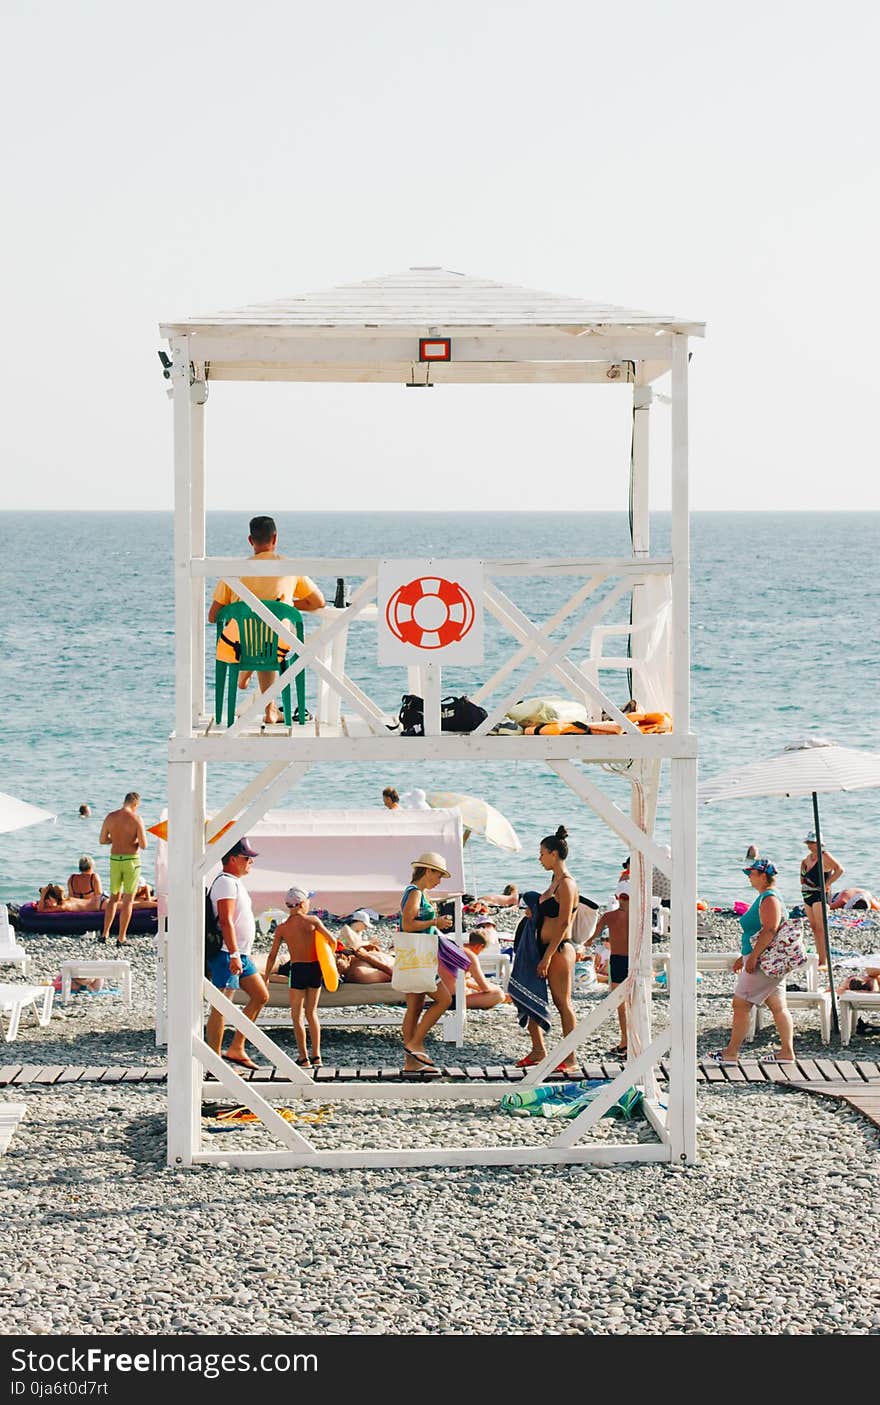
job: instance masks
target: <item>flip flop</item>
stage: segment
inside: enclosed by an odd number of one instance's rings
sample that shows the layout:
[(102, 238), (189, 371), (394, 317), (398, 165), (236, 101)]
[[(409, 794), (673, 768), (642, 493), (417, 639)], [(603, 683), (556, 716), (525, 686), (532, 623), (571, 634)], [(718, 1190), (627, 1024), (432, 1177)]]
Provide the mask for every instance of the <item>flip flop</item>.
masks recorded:
[(409, 1069), (404, 1069), (400, 1072), (403, 1078), (419, 1078), (441, 1076), (441, 1069), (433, 1065), (415, 1070)]
[(706, 1056), (708, 1060), (715, 1063), (720, 1066), (738, 1066), (739, 1060), (726, 1059), (722, 1057), (722, 1051), (713, 1051)]
[(420, 1064), (428, 1068), (437, 1068), (433, 1061), (429, 1056), (410, 1050), (404, 1046), (404, 1051), (407, 1056), (415, 1060)]
[(233, 1057), (226, 1054), (222, 1055), (224, 1062), (250, 1069), (255, 1069), (259, 1066), (247, 1057), (242, 1059)]
[(577, 1078), (581, 1071), (577, 1068), (569, 1068), (562, 1063), (555, 1068), (554, 1072), (564, 1074), (571, 1078)]
[(768, 1064), (792, 1064), (796, 1063), (796, 1059), (784, 1059), (776, 1055), (767, 1055), (759, 1058), (758, 1062)]
[(295, 1060), (297, 1066), (305, 1069), (309, 1069), (317, 1065), (313, 1065), (308, 1058), (303, 1059), (299, 1058)]
[(527, 1055), (516, 1062), (515, 1067), (522, 1068), (536, 1066), (544, 1060), (535, 1059), (528, 1055)]

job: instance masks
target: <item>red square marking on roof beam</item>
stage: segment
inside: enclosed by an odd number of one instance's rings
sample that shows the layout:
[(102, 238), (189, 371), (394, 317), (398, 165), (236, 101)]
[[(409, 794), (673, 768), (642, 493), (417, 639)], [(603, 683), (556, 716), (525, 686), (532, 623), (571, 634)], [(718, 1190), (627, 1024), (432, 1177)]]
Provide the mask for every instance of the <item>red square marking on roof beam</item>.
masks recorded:
[(419, 338), (419, 358), (420, 362), (442, 361), (447, 362), (451, 360), (451, 338)]

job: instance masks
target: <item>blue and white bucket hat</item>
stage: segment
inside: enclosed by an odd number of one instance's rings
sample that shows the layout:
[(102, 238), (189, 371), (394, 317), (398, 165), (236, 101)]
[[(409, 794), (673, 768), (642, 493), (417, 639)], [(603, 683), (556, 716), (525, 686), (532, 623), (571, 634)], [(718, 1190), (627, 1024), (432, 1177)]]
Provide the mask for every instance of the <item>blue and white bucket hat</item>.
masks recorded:
[(747, 875), (754, 871), (763, 873), (769, 878), (775, 877), (778, 871), (774, 864), (767, 858), (757, 858), (741, 871)]

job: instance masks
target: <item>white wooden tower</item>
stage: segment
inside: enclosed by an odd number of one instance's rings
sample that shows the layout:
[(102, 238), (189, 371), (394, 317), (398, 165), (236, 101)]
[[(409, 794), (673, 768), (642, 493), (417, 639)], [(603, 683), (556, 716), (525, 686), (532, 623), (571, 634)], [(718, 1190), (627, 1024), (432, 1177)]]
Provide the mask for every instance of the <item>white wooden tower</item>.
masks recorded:
[[(161, 325), (170, 346), (175, 458), (175, 719), (169, 749), (168, 1032), (168, 1161), (175, 1166), (209, 1162), (287, 1166), (498, 1164), (693, 1160), (696, 1155), (696, 738), (691, 734), (689, 690), (688, 337), (703, 335), (703, 324), (514, 287), (431, 267), (323, 292)], [(320, 1150), (273, 1110), (274, 1100), (412, 1098), (497, 1101), (512, 1085), (458, 1080), (317, 1083), (261, 1030), (247, 1024), (248, 1037), (276, 1066), (273, 1082), (244, 1081), (203, 1040), (203, 1002), (221, 1004), (229, 1022), (244, 1028), (243, 1015), (203, 978), (203, 880), (218, 851), (205, 841), (231, 820), (222, 848), (229, 846), (315, 766), (357, 761), (377, 764), (383, 777), (418, 754), (427, 762), (541, 760), (618, 835), (632, 854), (629, 980), (600, 1002), (524, 1081), (534, 1086), (627, 999), (631, 1025), (627, 1067), (585, 1112), (539, 1146)], [(208, 390), (226, 381), (396, 382), (401, 384), (558, 383), (632, 386), (632, 555), (598, 560), (484, 561), (482, 604), (513, 638), (512, 656), (474, 695), (490, 712), (484, 727), (471, 734), (440, 733), (441, 666), (433, 661), (408, 677), (426, 703), (424, 739), (389, 735), (384, 712), (346, 672), (345, 641), (349, 624), (376, 608), (378, 559), (291, 559), (289, 572), (360, 580), (347, 608), (325, 610), (302, 647), (280, 627), (319, 691), (314, 722), (261, 734), (259, 722), (266, 701), (280, 691), (280, 680), (226, 728), (213, 725), (205, 699), (206, 580), (224, 579), (255, 612), (278, 624), (238, 578), (284, 572), (284, 563), (206, 557), (204, 416)], [(552, 678), (556, 689), (619, 722), (620, 735), (501, 736), (488, 733), (512, 702)], [(202, 1148), (200, 1118), (206, 1070), (259, 1116), (280, 1143), (277, 1150), (242, 1152)], [(649, 527), (649, 427), (654, 381), (669, 376), (672, 534), (669, 557), (652, 556)], [(669, 1018), (658, 1030), (651, 1009), (650, 876), (655, 864), (671, 878)], [(656, 1141), (615, 1145), (588, 1141), (589, 1130), (624, 1089), (641, 1085)], [(499, 581), (531, 575), (558, 580), (560, 607), (551, 620), (536, 625), (507, 597)], [(672, 716), (672, 731), (645, 735), (608, 693), (607, 673), (631, 669), (636, 699)], [(229, 762), (248, 763), (254, 777), (206, 830), (206, 768)], [(662, 764), (667, 762), (671, 789), (671, 845), (652, 838)], [(617, 806), (600, 784), (603, 766), (622, 769), (632, 787), (629, 813)], [(607, 615), (619, 599), (632, 600), (631, 625), (609, 625)], [(656, 1069), (663, 1060), (670, 1076), (665, 1100), (658, 1097)], [(628, 647), (607, 655), (603, 644), (626, 635)]]

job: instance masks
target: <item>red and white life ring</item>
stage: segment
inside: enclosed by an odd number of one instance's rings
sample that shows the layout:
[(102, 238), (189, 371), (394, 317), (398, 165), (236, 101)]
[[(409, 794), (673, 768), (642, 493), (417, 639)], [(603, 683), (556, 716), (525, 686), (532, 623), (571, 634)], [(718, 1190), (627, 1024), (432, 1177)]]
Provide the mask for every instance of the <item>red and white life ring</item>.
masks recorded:
[(472, 597), (460, 584), (441, 577), (415, 579), (398, 588), (391, 596), (386, 607), (386, 620), (388, 627), (398, 640), (421, 649), (439, 649), (463, 639), (473, 625), (475, 612)]

